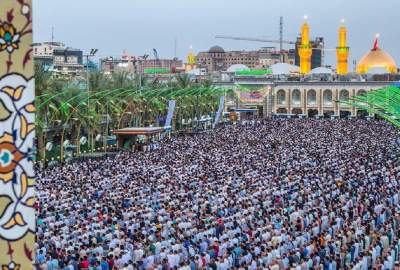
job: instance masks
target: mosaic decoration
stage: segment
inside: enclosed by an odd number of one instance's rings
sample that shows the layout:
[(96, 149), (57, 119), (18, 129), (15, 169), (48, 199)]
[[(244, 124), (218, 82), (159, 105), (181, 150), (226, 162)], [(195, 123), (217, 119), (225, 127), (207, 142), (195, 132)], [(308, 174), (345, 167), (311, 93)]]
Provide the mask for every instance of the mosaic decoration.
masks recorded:
[(34, 137), (34, 87), (32, 49), (32, 31), (31, 0), (0, 0), (0, 7), (0, 148), (0, 269), (33, 269), (34, 256), (35, 206), (34, 187), (35, 183), (32, 158), (32, 152)]

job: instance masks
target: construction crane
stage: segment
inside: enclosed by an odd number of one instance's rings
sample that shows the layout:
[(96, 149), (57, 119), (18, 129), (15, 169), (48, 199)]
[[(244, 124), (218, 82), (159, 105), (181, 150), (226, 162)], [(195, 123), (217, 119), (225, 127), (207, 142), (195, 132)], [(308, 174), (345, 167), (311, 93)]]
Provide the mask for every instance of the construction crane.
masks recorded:
[(239, 40), (250, 41), (260, 42), (269, 43), (273, 43), (292, 44), (296, 44), (295, 42), (283, 40), (273, 40), (256, 38), (244, 37), (227, 36), (223, 35), (218, 35), (214, 38), (221, 39)]
[[(273, 40), (257, 38), (241, 37), (230, 36), (218, 35), (214, 38), (221, 39), (239, 40), (248, 41), (260, 42), (269, 43), (276, 43), (280, 44), (280, 52), (279, 50), (280, 56), (280, 62), (284, 62), (283, 57), (283, 53), (282, 55), (283, 49), (283, 44), (289, 44), (293, 45), (297, 43), (295, 42), (283, 40), (282, 35), (283, 31), (281, 25), (280, 30), (280, 39), (278, 40)], [(282, 20), (281, 23), (282, 25)]]
[[(228, 36), (222, 35), (218, 35), (214, 38), (221, 39), (240, 40), (247, 41), (251, 41), (269, 43), (277, 43), (288, 44), (295, 45), (296, 43), (297, 42), (282, 40), (273, 40), (257, 38), (243, 37)], [(337, 50), (333, 48), (312, 48), (313, 50), (317, 50), (332, 51)]]
[(282, 16), (280, 16), (279, 27), (279, 40), (273, 40), (256, 38), (240, 37), (228, 36), (218, 35), (214, 38), (221, 39), (239, 40), (250, 41), (260, 42), (271, 43), (278, 43), (279, 45), (280, 61), (283, 62), (283, 54), (282, 56), (283, 50), (283, 44), (289, 44), (293, 45), (297, 43), (295, 42), (283, 40), (283, 25), (284, 25)]
[[(279, 53), (281, 54), (280, 61), (283, 62), (283, 56), (282, 54), (284, 50), (283, 49), (283, 44), (295, 45), (297, 43), (292, 41), (283, 40), (283, 25), (284, 25), (283, 21), (283, 17), (281, 15), (279, 25), (279, 40), (267, 39), (258, 38), (246, 37), (242, 37), (223, 35), (218, 35), (214, 37), (217, 39), (225, 39), (234, 40), (251, 41), (255, 42), (272, 43), (279, 44)], [(336, 48), (323, 48), (313, 47), (312, 50), (319, 50), (323, 52), (328, 51), (336, 51)]]
[[(269, 43), (279, 43), (280, 45), (280, 49), (279, 54), (280, 52), (280, 62), (284, 62), (283, 59), (283, 44), (287, 44), (294, 45), (296, 44), (296, 42), (283, 40), (281, 36), (279, 40), (273, 40), (257, 38), (241, 37), (229, 36), (219, 35), (218, 35), (214, 38), (221, 39), (240, 40), (247, 41), (251, 41)], [(336, 49), (334, 48), (325, 48), (313, 47), (312, 50), (317, 50), (322, 51), (323, 54), (326, 51), (336, 51)], [(322, 56), (323, 60), (324, 56)]]

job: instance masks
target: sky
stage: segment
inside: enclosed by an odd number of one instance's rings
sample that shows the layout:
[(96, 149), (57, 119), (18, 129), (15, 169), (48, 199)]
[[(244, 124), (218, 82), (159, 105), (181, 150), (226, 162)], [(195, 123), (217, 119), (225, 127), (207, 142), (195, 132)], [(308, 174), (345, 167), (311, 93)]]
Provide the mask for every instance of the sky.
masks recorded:
[[(82, 49), (86, 52), (93, 48), (99, 49), (98, 57), (120, 56), (124, 50), (133, 55), (139, 56), (146, 54), (152, 55), (153, 48), (157, 49), (160, 58), (172, 58), (175, 54), (175, 39), (177, 46), (177, 57), (185, 60), (192, 44), (194, 53), (207, 50), (214, 45), (220, 45), (226, 50), (251, 50), (266, 46), (280, 46), (277, 44), (215, 39), (215, 35), (227, 35), (275, 39), (279, 39), (279, 17), (284, 16), (284, 39), (294, 41), (300, 31), (304, 15), (308, 15), (308, 22), (311, 28), (311, 38), (321, 36), (325, 38), (325, 48), (333, 48), (337, 46), (337, 30), (343, 17), (348, 30), (348, 46), (350, 46), (350, 54), (349, 63), (359, 59), (372, 48), (375, 35), (380, 33), (379, 46), (387, 52), (400, 64), (400, 33), (399, 20), (400, 0), (237, 0), (65, 0), (33, 0), (34, 42), (51, 41), (53, 26), (54, 28), (54, 40), (63, 42), (68, 46)], [(325, 51), (325, 64), (335, 66), (335, 51)]]

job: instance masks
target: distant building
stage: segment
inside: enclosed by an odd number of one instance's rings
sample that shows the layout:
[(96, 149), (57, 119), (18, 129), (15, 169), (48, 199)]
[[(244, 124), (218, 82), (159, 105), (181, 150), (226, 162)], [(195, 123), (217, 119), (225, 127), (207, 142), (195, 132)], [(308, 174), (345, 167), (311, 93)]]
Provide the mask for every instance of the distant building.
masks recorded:
[(160, 60), (152, 59), (145, 59), (141, 57), (136, 58), (136, 57), (128, 55), (124, 53), (121, 58), (117, 58), (111, 57), (100, 59), (100, 69), (107, 74), (111, 74), (119, 72), (135, 73), (142, 74), (146, 73), (146, 70), (153, 69), (162, 69), (169, 70), (169, 72), (173, 72), (177, 69), (183, 68), (183, 63), (181, 60), (173, 59), (158, 59)]
[[(373, 113), (353, 106), (345, 103), (337, 102), (351, 99), (358, 95), (362, 95), (368, 92), (385, 87), (394, 83), (390, 81), (377, 81), (357, 80), (351, 81), (339, 80), (323, 81), (319, 80), (311, 81), (291, 81), (287, 80), (279, 81), (270, 80), (269, 78), (245, 77), (247, 78), (236, 78), (231, 81), (223, 81), (213, 84), (216, 86), (235, 90), (237, 94), (238, 99), (235, 98), (234, 102), (228, 100), (226, 104), (231, 108), (258, 108), (259, 116), (289, 115), (294, 118), (297, 115), (312, 117), (318, 116), (322, 118), (340, 117), (340, 118), (373, 116)], [(240, 91), (240, 86), (249, 87), (250, 84), (252, 87), (253, 91)]]
[(183, 63), (182, 60), (174, 59), (145, 59), (147, 60), (142, 60), (138, 61), (138, 72), (142, 74), (145, 73), (146, 69), (162, 68), (169, 69), (171, 73), (175, 73), (176, 69), (179, 69), (183, 67)]
[(52, 66), (53, 64), (54, 49), (58, 49), (65, 48), (64, 44), (60, 42), (45, 42), (41, 43), (34, 43), (32, 44), (33, 48), (33, 55), (36, 62), (39, 62), (43, 64), (48, 66)]
[(197, 67), (204, 68), (210, 73), (226, 71), (230, 66), (239, 64), (244, 65), (251, 69), (260, 69), (267, 68), (272, 65), (281, 62), (281, 58), (284, 63), (294, 64), (295, 60), (295, 51), (291, 50), (282, 52), (277, 51), (275, 47), (266, 47), (256, 51), (225, 51), (221, 46), (213, 46), (206, 52), (200, 52), (197, 56)]
[(110, 57), (106, 58), (100, 59), (100, 69), (106, 74), (111, 74), (121, 72), (134, 73), (135, 71), (135, 59), (121, 58), (117, 58)]
[[(324, 48), (324, 38), (322, 37), (317, 37), (314, 41), (310, 41), (311, 45), (313, 49), (312, 51), (311, 62), (311, 69), (314, 69), (323, 66), (324, 54), (323, 50)], [(298, 52), (298, 48), (301, 44), (301, 37), (298, 37), (296, 41), (295, 58), (295, 64), (296, 66), (300, 66), (300, 58)]]
[(70, 78), (78, 75), (84, 71), (83, 58), (83, 53), (81, 50), (67, 47), (62, 43), (58, 42), (46, 42), (42, 43), (33, 43), (33, 50), (34, 60), (43, 64), (44, 65), (49, 66), (54, 73), (54, 76), (58, 78), (62, 77), (65, 78)]
[(259, 51), (260, 57), (260, 64), (262, 68), (269, 68), (269, 67), (278, 63), (286, 63), (292, 65), (296, 64), (295, 63), (295, 53), (296, 53), (294, 49), (286, 50), (285, 50), (281, 52), (277, 51), (275, 47), (264, 47)]

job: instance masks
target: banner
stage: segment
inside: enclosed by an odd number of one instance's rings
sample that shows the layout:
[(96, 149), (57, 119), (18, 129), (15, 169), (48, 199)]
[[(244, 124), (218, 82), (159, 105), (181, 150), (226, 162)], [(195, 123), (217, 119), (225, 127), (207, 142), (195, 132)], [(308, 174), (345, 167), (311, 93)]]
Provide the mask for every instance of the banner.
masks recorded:
[(168, 110), (167, 117), (165, 123), (164, 129), (171, 129), (171, 124), (174, 112), (176, 101), (174, 100), (169, 100)]
[(33, 145), (35, 133), (35, 109), (34, 105), (35, 91), (33, 73), (32, 36), (32, 11), (31, 0), (0, 0), (0, 269), (16, 269), (27, 270), (32, 269), (35, 255), (34, 245), (35, 239), (35, 177), (33, 169)]
[(218, 111), (217, 111), (215, 119), (213, 126), (214, 129), (216, 125), (217, 125), (219, 121), (224, 108), (224, 101), (225, 97), (223, 96), (221, 96), (220, 99)]
[(241, 102), (251, 104), (262, 104), (267, 93), (266, 91), (262, 90), (244, 91), (236, 90), (236, 92)]

